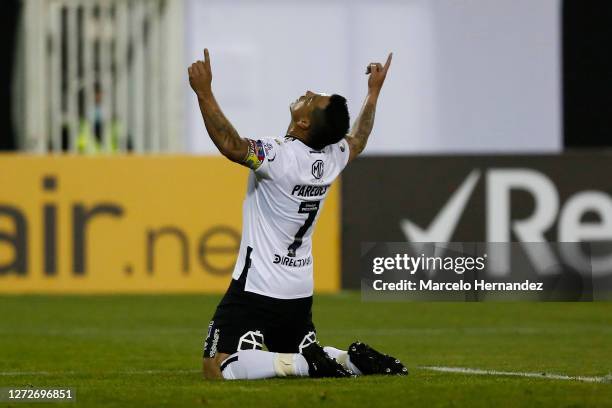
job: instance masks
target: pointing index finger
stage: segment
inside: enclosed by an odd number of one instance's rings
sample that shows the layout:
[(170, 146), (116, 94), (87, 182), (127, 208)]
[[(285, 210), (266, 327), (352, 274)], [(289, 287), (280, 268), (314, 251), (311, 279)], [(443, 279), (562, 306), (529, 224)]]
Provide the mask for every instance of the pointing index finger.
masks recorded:
[(384, 72), (386, 73), (390, 66), (392, 59), (393, 53), (391, 52), (388, 56), (388, 57), (384, 66)]
[(210, 66), (210, 61), (209, 52), (207, 48), (205, 48), (204, 51), (204, 61), (206, 65)]

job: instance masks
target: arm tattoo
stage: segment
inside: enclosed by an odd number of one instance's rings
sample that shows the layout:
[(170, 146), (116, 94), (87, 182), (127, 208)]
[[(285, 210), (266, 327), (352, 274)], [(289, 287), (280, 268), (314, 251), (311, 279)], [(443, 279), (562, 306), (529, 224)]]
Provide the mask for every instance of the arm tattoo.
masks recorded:
[[(201, 113), (204, 120), (205, 126), (210, 137), (213, 142), (222, 154), (226, 155), (231, 154), (238, 144), (240, 143), (241, 139), (238, 133), (223, 113), (213, 95), (212, 94), (202, 98), (198, 98)], [(236, 158), (236, 161), (244, 159), (242, 157)]]
[(358, 124), (354, 136), (356, 140), (359, 153), (360, 153), (364, 150), (368, 140), (370, 134), (373, 128), (376, 108), (376, 104), (371, 102), (365, 104), (358, 120)]
[(348, 140), (353, 150), (352, 155), (358, 155), (364, 150), (371, 132), (373, 128), (376, 109), (376, 98), (368, 96), (356, 121), (348, 136)]

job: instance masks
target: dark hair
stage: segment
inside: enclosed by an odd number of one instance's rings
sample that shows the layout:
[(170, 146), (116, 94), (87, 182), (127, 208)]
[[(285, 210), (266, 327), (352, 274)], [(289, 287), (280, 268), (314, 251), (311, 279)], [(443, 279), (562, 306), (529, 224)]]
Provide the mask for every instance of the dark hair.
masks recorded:
[(315, 109), (312, 114), (311, 128), (309, 133), (310, 137), (310, 146), (315, 149), (319, 150), (328, 145), (337, 143), (346, 135), (349, 129), (349, 123), (350, 119), (346, 100), (342, 95), (332, 94), (326, 109)]

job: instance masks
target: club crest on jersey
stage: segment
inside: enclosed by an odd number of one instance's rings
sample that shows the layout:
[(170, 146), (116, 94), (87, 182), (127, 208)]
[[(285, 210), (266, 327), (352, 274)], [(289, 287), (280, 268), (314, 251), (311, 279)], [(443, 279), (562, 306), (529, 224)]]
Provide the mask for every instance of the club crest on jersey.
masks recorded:
[(324, 171), (324, 162), (321, 160), (316, 160), (312, 165), (312, 169), (311, 167), (313, 177), (316, 179), (320, 179), (323, 177)]

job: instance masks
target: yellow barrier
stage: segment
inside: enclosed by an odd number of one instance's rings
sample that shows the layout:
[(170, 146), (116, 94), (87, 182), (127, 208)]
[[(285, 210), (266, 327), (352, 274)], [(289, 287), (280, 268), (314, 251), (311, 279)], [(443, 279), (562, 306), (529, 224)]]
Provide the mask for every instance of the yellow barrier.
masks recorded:
[[(242, 205), (246, 188), (246, 178), (249, 170), (217, 157), (160, 156), (152, 157), (85, 157), (0, 155), (0, 293), (33, 293), (220, 292), (227, 289), (240, 240)], [(331, 190), (314, 235), (315, 291), (337, 291), (340, 285), (339, 262), (339, 193), (337, 185)]]

